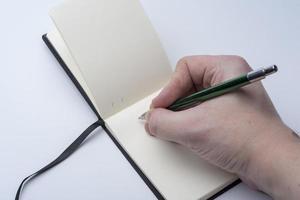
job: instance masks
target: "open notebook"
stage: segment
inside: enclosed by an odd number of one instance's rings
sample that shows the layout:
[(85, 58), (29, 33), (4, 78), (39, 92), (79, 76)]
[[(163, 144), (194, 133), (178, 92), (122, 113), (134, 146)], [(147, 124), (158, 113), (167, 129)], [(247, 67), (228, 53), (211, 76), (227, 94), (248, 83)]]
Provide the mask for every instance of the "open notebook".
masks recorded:
[(155, 32), (144, 12), (138, 0), (74, 0), (65, 2), (51, 11), (50, 15), (57, 28), (43, 37), (47, 45), (56, 56), (69, 75), (77, 85), (79, 84), (82, 92), (97, 115), (105, 121), (106, 130), (111, 137), (142, 178), (159, 199), (207, 199), (234, 182), (237, 178), (233, 175), (225, 172), (209, 164), (181, 146), (172, 143), (159, 140), (150, 136), (145, 132), (143, 123), (137, 118), (148, 109), (152, 99), (169, 79), (172, 71), (165, 53)]

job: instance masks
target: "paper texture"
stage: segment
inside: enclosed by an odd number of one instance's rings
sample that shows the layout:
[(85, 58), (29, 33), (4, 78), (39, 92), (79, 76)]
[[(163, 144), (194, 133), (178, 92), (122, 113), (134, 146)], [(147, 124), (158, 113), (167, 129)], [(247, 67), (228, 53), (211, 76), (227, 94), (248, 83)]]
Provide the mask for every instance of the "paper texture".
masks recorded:
[(166, 199), (175, 200), (186, 200), (205, 199), (220, 190), (224, 187), (236, 180), (235, 176), (217, 168), (200, 159), (199, 157), (183, 147), (179, 145), (157, 139), (148, 135), (144, 129), (144, 125), (138, 118), (147, 108), (156, 93), (155, 93), (106, 120), (115, 137), (126, 151), (127, 151), (140, 168), (156, 187)]
[(106, 118), (145, 97), (163, 86), (169, 78), (171, 73), (171, 68), (167, 58), (161, 46), (159, 39), (145, 14), (138, 0), (74, 0), (65, 2), (64, 4), (52, 10), (50, 14), (58, 29), (63, 37), (72, 56), (79, 67), (94, 97), (102, 117)]

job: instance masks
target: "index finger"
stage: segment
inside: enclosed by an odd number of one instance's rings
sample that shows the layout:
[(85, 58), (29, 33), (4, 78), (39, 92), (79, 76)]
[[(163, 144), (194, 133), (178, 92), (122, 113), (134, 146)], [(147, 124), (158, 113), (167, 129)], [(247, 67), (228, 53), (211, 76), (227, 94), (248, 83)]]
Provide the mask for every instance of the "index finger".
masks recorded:
[(191, 93), (211, 86), (238, 75), (243, 72), (247, 72), (251, 69), (247, 62), (243, 58), (238, 56), (228, 55), (222, 55), (220, 56), (191, 56), (182, 58), (177, 64), (176, 70), (167, 86), (163, 89), (157, 97), (153, 99), (151, 107), (154, 108), (159, 108), (157, 107), (165, 108), (169, 106), (178, 99), (183, 97)]
[(183, 59), (179, 60), (176, 66), (176, 69), (172, 76), (170, 81), (169, 82), (162, 90), (157, 97), (152, 100), (151, 108), (157, 108), (159, 107), (164, 108), (169, 106), (170, 105), (179, 98), (183, 96), (189, 92), (195, 91), (194, 83), (190, 74), (189, 69), (186, 58), (181, 58)]

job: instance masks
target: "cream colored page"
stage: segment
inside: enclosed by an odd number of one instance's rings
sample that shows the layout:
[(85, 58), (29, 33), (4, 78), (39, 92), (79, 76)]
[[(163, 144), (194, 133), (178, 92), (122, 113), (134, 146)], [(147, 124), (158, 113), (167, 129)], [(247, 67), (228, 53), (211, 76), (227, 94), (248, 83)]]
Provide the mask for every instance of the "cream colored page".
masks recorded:
[(74, 0), (66, 2), (60, 6), (52, 10), (50, 14), (62, 36), (72, 56), (80, 69), (85, 80), (90, 89), (103, 118), (106, 118), (134, 103), (162, 87), (170, 77), (171, 71), (168, 60), (161, 46), (159, 39), (144, 12), (138, 0)]
[(69, 51), (59, 33), (57, 29), (53, 29), (52, 31), (47, 34), (47, 37), (65, 63), (68, 67), (69, 69), (76, 78), (79, 83), (86, 93), (98, 112), (99, 112), (96, 102), (91, 92), (82, 76), (82, 75), (77, 65), (74, 61)]
[[(147, 110), (151, 100), (156, 94), (156, 92), (150, 96), (119, 113), (107, 119), (107, 123), (112, 130), (113, 134), (150, 180), (167, 199), (194, 199), (205, 198), (213, 194), (236, 179), (232, 175), (225, 173), (201, 160), (196, 156), (177, 145), (161, 141), (147, 135), (143, 128), (143, 123), (137, 119), (140, 114)], [(96, 105), (92, 95), (81, 74), (76, 64), (73, 60), (57, 30), (54, 30), (46, 35), (50, 41), (88, 95), (92, 102)]]
[(205, 199), (218, 191), (235, 180), (236, 180), (236, 177), (217, 168), (200, 159), (199, 157), (182, 147), (173, 143), (162, 141), (148, 135), (144, 129), (144, 124), (137, 119), (143, 112), (147, 110), (151, 101), (156, 94), (156, 92), (148, 97), (107, 119), (106, 121), (112, 132), (115, 137), (139, 167), (163, 195), (167, 199), (173, 200), (192, 199)]

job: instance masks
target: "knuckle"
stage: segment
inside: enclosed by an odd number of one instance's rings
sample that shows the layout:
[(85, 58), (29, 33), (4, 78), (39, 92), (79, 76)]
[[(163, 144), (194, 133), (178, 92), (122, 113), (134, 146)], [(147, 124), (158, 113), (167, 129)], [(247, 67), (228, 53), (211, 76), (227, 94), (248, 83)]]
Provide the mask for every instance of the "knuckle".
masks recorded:
[(243, 63), (247, 63), (247, 62), (244, 57), (237, 55), (233, 55), (231, 56), (233, 60), (234, 59), (238, 62)]
[(176, 70), (179, 70), (186, 67), (187, 60), (189, 59), (189, 56), (184, 56), (186, 57), (183, 57), (177, 61), (176, 68)]
[(173, 87), (176, 87), (177, 89), (181, 89), (183, 84), (182, 79), (182, 78), (178, 76), (174, 76), (172, 79), (171, 83)]
[(190, 56), (185, 56), (178, 60), (176, 66), (176, 70), (184, 68), (185, 69), (189, 64), (190, 63), (197, 59), (198, 58), (203, 56), (198, 56), (192, 55)]
[[(224, 56), (220, 56), (221, 63), (219, 64), (222, 66), (227, 66), (230, 68), (227, 70), (225, 70), (231, 74), (231, 73), (235, 74), (243, 72), (248, 72), (252, 70), (247, 61), (242, 57), (238, 55), (222, 55)], [(225, 68), (227, 69), (227, 67)]]
[(180, 59), (179, 59), (178, 63), (186, 62), (188, 60), (193, 56), (184, 56)]
[(236, 55), (232, 57), (234, 62), (236, 63), (234, 64), (238, 67), (237, 68), (243, 71), (250, 71), (251, 69), (251, 68), (245, 58), (244, 58), (240, 56)]

